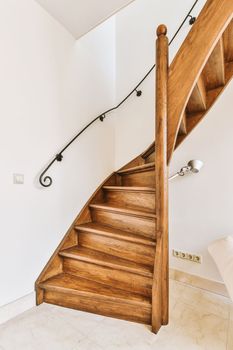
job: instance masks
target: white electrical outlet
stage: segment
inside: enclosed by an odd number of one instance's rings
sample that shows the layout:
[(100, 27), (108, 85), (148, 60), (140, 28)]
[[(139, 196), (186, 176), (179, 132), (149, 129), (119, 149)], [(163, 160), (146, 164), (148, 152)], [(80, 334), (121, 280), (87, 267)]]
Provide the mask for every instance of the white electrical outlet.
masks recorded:
[(173, 250), (173, 256), (175, 257), (179, 257), (180, 252), (175, 250)]
[(186, 253), (185, 255), (185, 259), (189, 260), (190, 261), (194, 261), (194, 255), (189, 253)]
[(187, 260), (192, 262), (199, 263), (201, 264), (202, 262), (202, 256), (200, 255), (184, 252), (176, 250), (173, 249), (172, 253), (174, 257), (181, 259)]
[(193, 255), (193, 261), (197, 263), (200, 263), (201, 265), (202, 261), (202, 256), (198, 255)]

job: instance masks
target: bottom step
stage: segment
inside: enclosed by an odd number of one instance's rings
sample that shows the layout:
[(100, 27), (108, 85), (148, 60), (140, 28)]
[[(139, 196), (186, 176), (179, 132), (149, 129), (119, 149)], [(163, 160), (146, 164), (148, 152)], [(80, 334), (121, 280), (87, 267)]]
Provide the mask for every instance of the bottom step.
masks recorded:
[(44, 291), (43, 300), (44, 302), (61, 306), (74, 309), (122, 319), (147, 324), (151, 324), (151, 301), (147, 298), (141, 295), (124, 291), (99, 283), (67, 274), (63, 273), (40, 283), (38, 287)]

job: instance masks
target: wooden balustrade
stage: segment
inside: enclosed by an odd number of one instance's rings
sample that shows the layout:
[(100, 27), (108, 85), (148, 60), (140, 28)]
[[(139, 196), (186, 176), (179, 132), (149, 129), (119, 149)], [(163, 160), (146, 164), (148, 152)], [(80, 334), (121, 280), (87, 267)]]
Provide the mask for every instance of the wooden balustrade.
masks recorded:
[(169, 69), (169, 75), (168, 94), (169, 98), (168, 115), (168, 162), (170, 162), (175, 147), (179, 129), (187, 104), (194, 87), (198, 80), (202, 71), (221, 36), (233, 17), (233, 0), (207, 0), (207, 1), (196, 21), (186, 38), (173, 61)]

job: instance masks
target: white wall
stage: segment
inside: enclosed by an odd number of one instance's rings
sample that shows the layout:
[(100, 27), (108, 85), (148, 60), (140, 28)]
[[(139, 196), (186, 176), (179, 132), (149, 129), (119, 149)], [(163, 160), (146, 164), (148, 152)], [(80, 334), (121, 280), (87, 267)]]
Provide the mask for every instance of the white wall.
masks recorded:
[(134, 0), (84, 0), (35, 0), (40, 4), (55, 18), (68, 29), (71, 34), (77, 39), (79, 38), (94, 28), (105, 20), (124, 7)]
[[(204, 257), (201, 265), (183, 261), (171, 257), (171, 267), (211, 279), (222, 280), (207, 250), (208, 244), (213, 240), (233, 233), (232, 209), (233, 205), (233, 188), (232, 179), (233, 167), (231, 159), (231, 149), (233, 149), (231, 108), (233, 91), (232, 83), (205, 119), (193, 133), (179, 148), (175, 153), (170, 169), (171, 173), (175, 172), (192, 159), (201, 159), (205, 162), (205, 166), (199, 175), (176, 179), (170, 185), (170, 248), (180, 249), (188, 252), (199, 253)], [(169, 39), (174, 34), (184, 16), (193, 3), (193, 0), (179, 0), (175, 2), (156, 0), (137, 0), (116, 16), (116, 92), (118, 101), (132, 89), (152, 65), (154, 61), (154, 51), (155, 29), (160, 23), (165, 23), (168, 27)], [(143, 94), (141, 98), (134, 97), (116, 114), (116, 168), (118, 168), (140, 153), (154, 140), (154, 78), (153, 74), (142, 86)], [(179, 37), (170, 49), (171, 60), (190, 27), (186, 24)], [(193, 13), (197, 13), (206, 1), (202, 0)]]
[(176, 179), (170, 185), (170, 246), (176, 248), (182, 249), (189, 252), (199, 252), (203, 257), (203, 264), (195, 264), (171, 258), (171, 265), (178, 269), (208, 278), (216, 280), (221, 280), (218, 272), (206, 248), (213, 240), (233, 234), (233, 183), (232, 179), (233, 169), (233, 159), (232, 155), (233, 143), (232, 132), (233, 128), (232, 107), (233, 83), (232, 81), (223, 94), (206, 117), (202, 122), (175, 152), (171, 167), (171, 171), (175, 172), (192, 159), (199, 159), (203, 160), (205, 164), (200, 174)]
[[(55, 165), (49, 172), (55, 182), (51, 188), (45, 189), (38, 186), (37, 176), (54, 154), (87, 122), (114, 102), (114, 62), (115, 58), (114, 37), (114, 19), (110, 20), (77, 42), (73, 38), (64, 28), (54, 20), (33, 0), (9, 0), (0, 2), (0, 54), (1, 58), (0, 69), (0, 118), (1, 122), (0, 135), (1, 162), (0, 187), (0, 204), (1, 222), (0, 245), (1, 249), (0, 260), (0, 275), (1, 279), (0, 298), (0, 306), (31, 292), (35, 280), (82, 206), (99, 184), (114, 168), (114, 137), (112, 123), (109, 119), (102, 124), (98, 122), (64, 154), (64, 162)], [(25, 177), (25, 185), (13, 185), (13, 173), (23, 173)]]

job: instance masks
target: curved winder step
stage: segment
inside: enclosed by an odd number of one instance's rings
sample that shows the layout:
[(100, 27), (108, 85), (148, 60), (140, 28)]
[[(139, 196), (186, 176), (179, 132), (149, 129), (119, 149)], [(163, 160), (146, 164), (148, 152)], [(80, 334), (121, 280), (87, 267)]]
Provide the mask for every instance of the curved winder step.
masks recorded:
[(154, 212), (155, 211), (136, 208), (130, 207), (123, 207), (118, 205), (105, 203), (103, 204), (93, 204), (89, 205), (91, 212), (92, 221), (96, 222), (119, 229), (130, 232), (143, 235), (144, 236), (155, 239), (156, 237), (155, 230), (155, 226), (156, 216)]
[(63, 271), (70, 274), (81, 277), (121, 289), (135, 292), (143, 295), (150, 296), (151, 294), (152, 279), (153, 273), (153, 267), (151, 266), (140, 264), (124, 259), (90, 249), (85, 248), (78, 246), (60, 251), (59, 255), (63, 258)]
[(126, 271), (132, 273), (148, 277), (152, 277), (152, 268), (148, 266), (140, 264), (123, 259), (119, 258), (100, 252), (90, 249), (77, 246), (61, 251), (59, 254), (64, 257), (98, 265), (109, 267), (118, 270)]
[(155, 193), (155, 189), (150, 187), (140, 187), (128, 186), (130, 187), (124, 186), (103, 186), (103, 190), (108, 191), (124, 192), (131, 193), (129, 192), (142, 193), (149, 193), (153, 194)]
[(151, 320), (151, 299), (132, 292), (125, 292), (116, 288), (107, 286), (93, 281), (63, 273), (40, 283), (39, 286), (44, 292), (44, 298), (45, 302), (76, 309), (108, 316), (112, 316), (142, 323), (150, 324)]
[(155, 163), (153, 162), (148, 163), (144, 164), (129, 168), (126, 168), (118, 171), (117, 173), (121, 175), (123, 175), (133, 173), (143, 172), (148, 171), (155, 170)]
[(121, 185), (124, 186), (132, 186), (139, 187), (139, 186), (155, 188), (155, 163), (153, 162), (152, 162), (144, 164), (129, 168), (125, 168), (121, 170), (120, 169), (117, 173), (121, 178)]
[(155, 250), (156, 244), (155, 240), (138, 235), (123, 231), (96, 223), (82, 224), (84, 225), (74, 226), (78, 234), (78, 241), (80, 246), (92, 249), (128, 260), (132, 261), (136, 261), (139, 263), (147, 265), (153, 265), (155, 256)]
[(112, 205), (107, 203), (101, 204), (103, 203), (99, 204), (92, 204), (91, 203), (90, 208), (98, 210), (101, 210), (109, 212), (113, 212), (118, 213), (123, 215), (134, 216), (138, 217), (155, 219), (156, 217), (154, 211), (150, 210), (141, 210), (137, 207), (133, 208), (134, 207), (124, 207), (116, 205)]
[(83, 224), (77, 225), (75, 227), (76, 230), (84, 232), (94, 233), (108, 237), (114, 238), (133, 243), (136, 243), (150, 246), (155, 247), (156, 245), (155, 241), (152, 239), (128, 232), (116, 229), (115, 228), (103, 225), (96, 223), (91, 222)]
[(122, 206), (127, 207), (132, 207), (137, 208), (140, 210), (150, 210), (155, 212), (155, 188), (147, 187), (139, 187), (129, 186), (131, 187), (123, 186), (104, 186), (103, 189), (105, 196), (105, 201), (111, 204), (117, 204), (121, 203)]

